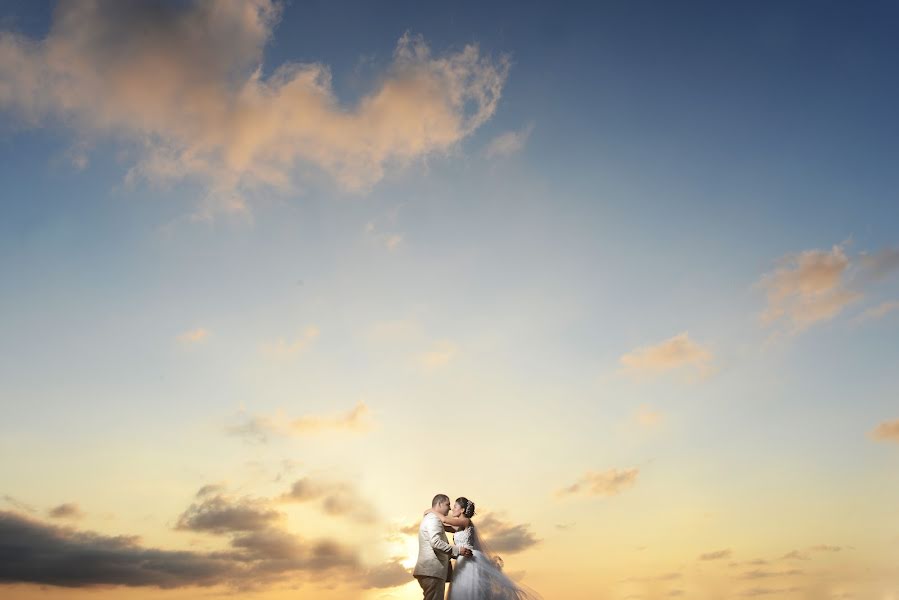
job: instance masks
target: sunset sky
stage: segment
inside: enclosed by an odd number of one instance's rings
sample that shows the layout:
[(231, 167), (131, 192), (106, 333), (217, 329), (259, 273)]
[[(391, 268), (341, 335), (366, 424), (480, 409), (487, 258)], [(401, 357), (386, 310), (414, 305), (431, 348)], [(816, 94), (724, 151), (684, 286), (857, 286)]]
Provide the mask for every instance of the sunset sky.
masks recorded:
[(590, 8), (546, 2), (71, 2), (58, 5), (18, 0), (0, 6), (0, 596), (13, 600), (175, 600), (199, 598), (415, 600), (422, 595), (410, 572), (417, 552), (417, 523), (436, 492), (473, 499), (477, 523), (511, 575), (549, 600), (662, 600), (666, 599), (899, 600), (899, 36), (899, 5), (891, 2), (598, 2)]

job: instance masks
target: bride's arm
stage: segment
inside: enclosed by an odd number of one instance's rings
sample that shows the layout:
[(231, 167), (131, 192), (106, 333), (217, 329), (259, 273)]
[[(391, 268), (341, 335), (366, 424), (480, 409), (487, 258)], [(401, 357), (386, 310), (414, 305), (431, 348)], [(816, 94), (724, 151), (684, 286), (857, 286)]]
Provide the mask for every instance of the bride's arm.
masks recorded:
[(470, 524), (470, 520), (465, 517), (461, 517), (443, 516), (438, 514), (438, 516), (445, 525), (461, 528), (466, 528)]

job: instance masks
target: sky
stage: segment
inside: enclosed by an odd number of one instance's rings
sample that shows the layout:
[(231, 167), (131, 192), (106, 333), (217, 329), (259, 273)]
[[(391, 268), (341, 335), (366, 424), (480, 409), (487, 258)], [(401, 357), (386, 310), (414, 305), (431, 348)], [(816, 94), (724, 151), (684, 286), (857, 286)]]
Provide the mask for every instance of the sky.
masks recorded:
[(668, 599), (899, 600), (899, 171), (897, 4), (891, 2), (598, 2), (589, 7), (531, 2), (85, 2), (4, 2), (0, 16), (0, 595), (17, 600), (192, 598), (412, 600), (422, 594), (412, 575), (420, 517), (435, 493), (469, 497), (478, 506), (474, 520), (510, 575), (548, 600), (659, 600)]

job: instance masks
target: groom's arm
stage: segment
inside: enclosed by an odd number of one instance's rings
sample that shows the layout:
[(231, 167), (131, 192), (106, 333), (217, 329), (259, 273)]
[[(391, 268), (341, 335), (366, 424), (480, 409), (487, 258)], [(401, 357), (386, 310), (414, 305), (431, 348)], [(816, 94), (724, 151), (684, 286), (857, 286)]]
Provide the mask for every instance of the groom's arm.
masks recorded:
[(450, 555), (454, 557), (458, 557), (460, 553), (460, 546), (450, 544), (444, 539), (443, 530), (443, 526), (439, 519), (432, 518), (426, 520), (427, 533), (429, 537), (430, 545), (437, 551)]

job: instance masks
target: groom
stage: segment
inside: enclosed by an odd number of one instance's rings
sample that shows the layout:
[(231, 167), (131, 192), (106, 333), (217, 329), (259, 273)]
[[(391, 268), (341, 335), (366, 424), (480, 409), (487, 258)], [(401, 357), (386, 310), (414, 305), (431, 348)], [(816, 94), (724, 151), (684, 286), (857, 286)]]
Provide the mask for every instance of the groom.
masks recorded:
[[(451, 579), (452, 571), (450, 557), (469, 556), (473, 553), (465, 546), (450, 545), (443, 524), (437, 515), (433, 513), (427, 513), (422, 519), (419, 530), (419, 550), (418, 559), (413, 571), (413, 575), (418, 581), (423, 590), (423, 600), (443, 600), (446, 581)], [(450, 508), (450, 498), (444, 494), (437, 494), (432, 501), (432, 510), (444, 516), (448, 515)]]

